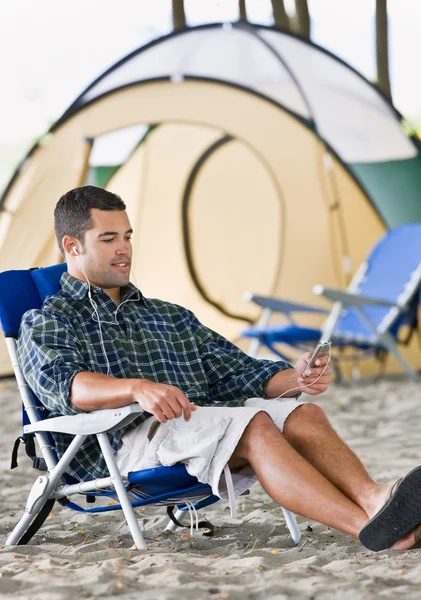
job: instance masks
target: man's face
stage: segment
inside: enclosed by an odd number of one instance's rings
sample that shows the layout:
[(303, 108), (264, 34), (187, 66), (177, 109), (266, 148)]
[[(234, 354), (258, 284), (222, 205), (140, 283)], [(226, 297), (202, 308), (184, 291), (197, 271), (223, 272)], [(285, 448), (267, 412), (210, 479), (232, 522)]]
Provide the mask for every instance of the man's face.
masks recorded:
[[(132, 248), (131, 241), (132, 229), (126, 211), (103, 211), (96, 209), (91, 209), (90, 213), (93, 226), (85, 233), (84, 252), (80, 259), (87, 277), (92, 284), (105, 290), (122, 287), (128, 284), (130, 274), (132, 255)], [(84, 279), (82, 271), (80, 267), (80, 278)]]

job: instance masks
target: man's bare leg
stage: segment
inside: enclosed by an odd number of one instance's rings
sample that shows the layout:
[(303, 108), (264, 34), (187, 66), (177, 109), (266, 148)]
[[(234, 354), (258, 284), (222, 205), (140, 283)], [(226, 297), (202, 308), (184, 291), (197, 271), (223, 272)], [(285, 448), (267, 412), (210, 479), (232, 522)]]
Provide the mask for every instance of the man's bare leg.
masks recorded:
[(286, 439), (298, 453), (302, 456), (339, 490), (364, 510), (369, 518), (373, 517), (386, 502), (390, 487), (377, 484), (370, 476), (362, 463), (354, 453), (339, 437), (332, 427), (321, 408), (313, 404), (306, 404), (297, 408), (286, 420), (283, 433)]
[(267, 414), (262, 412), (258, 414), (251, 420), (233, 454), (229, 463), (233, 467), (246, 463), (250, 463), (264, 489), (274, 500), (285, 508), (356, 537), (367, 521), (367, 516), (364, 511), (341, 492), (291, 446)]
[[(280, 505), (292, 511), (356, 537), (367, 521), (367, 515), (364, 510), (338, 489), (290, 445), (267, 414), (262, 412), (257, 414), (247, 426), (229, 462), (230, 467), (237, 467), (247, 463), (251, 465), (265, 491)], [(410, 534), (398, 543), (400, 548), (410, 548), (414, 543), (414, 537)]]

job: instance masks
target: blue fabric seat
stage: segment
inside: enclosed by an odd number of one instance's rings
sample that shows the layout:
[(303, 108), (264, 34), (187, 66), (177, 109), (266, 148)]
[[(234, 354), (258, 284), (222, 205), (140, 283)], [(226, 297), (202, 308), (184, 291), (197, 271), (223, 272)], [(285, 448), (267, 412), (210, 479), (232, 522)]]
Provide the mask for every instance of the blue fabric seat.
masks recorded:
[[(346, 292), (317, 286), (313, 290), (315, 294), (323, 296), (334, 303), (330, 313), (322, 309), (269, 297), (249, 295), (249, 299), (263, 308), (260, 323), (243, 331), (242, 335), (255, 341), (251, 353), (255, 356), (261, 343), (280, 357), (288, 359), (275, 345), (284, 344), (296, 349), (308, 349), (321, 339), (330, 339), (335, 347), (351, 347), (361, 351), (369, 350), (373, 353), (391, 353), (410, 377), (416, 373), (398, 350), (399, 334), (405, 324), (412, 332), (416, 327), (421, 284), (421, 223), (411, 223), (391, 229), (378, 241), (356, 273)], [(320, 329), (301, 326), (295, 322), (291, 314), (305, 312), (328, 313), (328, 318)], [(279, 325), (269, 324), (270, 317), (275, 311), (286, 315), (288, 323)]]

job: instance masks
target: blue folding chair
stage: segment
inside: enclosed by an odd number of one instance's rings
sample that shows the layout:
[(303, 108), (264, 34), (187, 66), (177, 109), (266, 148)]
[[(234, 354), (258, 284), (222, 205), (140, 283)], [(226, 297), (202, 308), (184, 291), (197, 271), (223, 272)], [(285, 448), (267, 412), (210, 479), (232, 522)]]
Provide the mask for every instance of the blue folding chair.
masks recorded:
[[(421, 223), (411, 223), (391, 229), (382, 236), (358, 270), (346, 292), (315, 285), (314, 293), (335, 302), (322, 328), (301, 327), (292, 318), (291, 313), (302, 312), (329, 313), (322, 309), (272, 298), (249, 294), (248, 298), (263, 308), (259, 324), (243, 331), (242, 335), (254, 341), (249, 353), (255, 356), (261, 343), (280, 357), (287, 358), (274, 345), (281, 343), (302, 350), (313, 346), (321, 339), (330, 339), (337, 348), (352, 347), (367, 354), (392, 354), (410, 378), (415, 377), (416, 371), (399, 352), (398, 343), (407, 343), (418, 324), (418, 307), (420, 300), (421, 274)], [(268, 325), (272, 312), (280, 312), (286, 316), (288, 324)], [(404, 325), (410, 328), (405, 340), (400, 340), (399, 335)]]
[[(196, 510), (221, 500), (212, 491), (209, 485), (203, 484), (189, 474), (183, 464), (132, 472), (125, 478), (119, 473), (107, 433), (131, 422), (142, 410), (139, 405), (131, 405), (116, 409), (100, 410), (69, 416), (48, 418), (49, 412), (36, 397), (25, 382), (16, 357), (16, 341), (22, 316), (28, 310), (41, 307), (43, 299), (59, 291), (61, 274), (67, 269), (65, 263), (41, 269), (0, 272), (0, 325), (5, 337), (23, 404), (23, 436), (16, 441), (12, 457), (12, 468), (17, 466), (17, 453), (20, 441), (24, 443), (27, 454), (32, 458), (34, 468), (41, 471), (30, 492), (24, 514), (6, 541), (6, 545), (17, 545), (26, 544), (43, 524), (56, 500), (66, 507), (79, 512), (100, 512), (122, 509), (135, 545), (139, 549), (147, 548), (134, 512), (133, 508), (153, 504), (177, 507), (176, 515), (169, 514), (172, 519), (166, 529), (173, 530), (192, 504)], [(80, 482), (66, 474), (66, 470), (88, 434), (97, 436), (110, 476), (100, 479)], [(77, 494), (83, 494), (89, 503), (102, 496), (116, 498), (118, 503), (111, 505), (85, 508), (68, 499)], [(51, 432), (60, 432), (75, 435), (60, 461), (57, 457)], [(283, 509), (286, 522), (295, 543), (300, 541), (300, 532), (294, 515)], [(37, 443), (42, 456), (36, 456), (34, 438)]]

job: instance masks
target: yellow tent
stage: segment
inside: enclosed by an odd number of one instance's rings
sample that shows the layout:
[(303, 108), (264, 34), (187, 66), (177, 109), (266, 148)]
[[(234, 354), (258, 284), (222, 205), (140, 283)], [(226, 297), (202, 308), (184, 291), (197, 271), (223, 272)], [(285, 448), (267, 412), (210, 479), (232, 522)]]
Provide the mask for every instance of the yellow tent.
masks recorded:
[[(344, 287), (372, 245), (388, 226), (421, 219), (421, 206), (416, 199), (420, 157), (415, 141), (405, 133), (400, 117), (387, 100), (357, 72), (320, 47), (277, 29), (235, 23), (208, 25), (173, 33), (129, 54), (93, 82), (23, 160), (0, 202), (0, 270), (36, 267), (60, 261), (53, 231), (53, 209), (60, 195), (72, 188), (89, 182), (119, 193), (126, 202), (134, 230), (134, 279), (145, 295), (158, 297), (190, 307), (204, 323), (235, 340), (243, 326), (259, 317), (254, 307), (242, 299), (245, 290), (315, 303), (311, 291), (314, 284)], [(0, 351), (0, 373), (10, 371), (5, 353)], [(405, 198), (395, 196), (401, 185), (406, 185)]]

